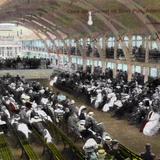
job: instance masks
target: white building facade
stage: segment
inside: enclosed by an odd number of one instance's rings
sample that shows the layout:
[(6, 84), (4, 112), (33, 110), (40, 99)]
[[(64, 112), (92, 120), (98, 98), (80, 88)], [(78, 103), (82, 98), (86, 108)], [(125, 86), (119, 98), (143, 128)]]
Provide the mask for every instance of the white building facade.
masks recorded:
[(20, 55), (22, 54), (22, 42), (14, 40), (14, 38), (10, 36), (5, 36), (7, 37), (3, 36), (0, 36), (0, 58), (2, 59), (15, 58)]

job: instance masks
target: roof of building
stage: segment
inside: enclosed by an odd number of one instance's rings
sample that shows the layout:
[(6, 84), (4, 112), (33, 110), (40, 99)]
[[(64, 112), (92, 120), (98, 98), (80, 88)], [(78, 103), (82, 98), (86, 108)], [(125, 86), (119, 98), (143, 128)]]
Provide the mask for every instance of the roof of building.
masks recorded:
[[(107, 0), (1, 0), (0, 5), (0, 22), (7, 22), (19, 24), (37, 31), (45, 33), (49, 37), (51, 33), (57, 37), (64, 38), (70, 36), (77, 38), (87, 36), (95, 36), (108, 35), (121, 36), (126, 33), (131, 34), (146, 34), (150, 33), (156, 37), (159, 32), (160, 28), (160, 1), (158, 0)], [(90, 26), (87, 24), (89, 11), (92, 11), (93, 23), (94, 25)]]

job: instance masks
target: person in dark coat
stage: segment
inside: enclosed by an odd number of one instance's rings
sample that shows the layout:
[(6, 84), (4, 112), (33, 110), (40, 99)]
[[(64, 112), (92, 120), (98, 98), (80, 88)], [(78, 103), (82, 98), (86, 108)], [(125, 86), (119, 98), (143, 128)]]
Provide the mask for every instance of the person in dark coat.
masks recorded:
[(156, 156), (154, 155), (156, 154), (152, 153), (151, 149), (151, 145), (150, 144), (146, 144), (145, 147), (145, 152), (140, 153), (141, 158), (144, 160), (154, 160)]

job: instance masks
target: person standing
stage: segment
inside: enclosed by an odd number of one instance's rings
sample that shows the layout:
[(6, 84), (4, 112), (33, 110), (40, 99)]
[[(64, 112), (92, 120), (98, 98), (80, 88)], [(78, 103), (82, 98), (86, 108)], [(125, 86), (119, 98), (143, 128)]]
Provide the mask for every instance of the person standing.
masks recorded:
[(151, 146), (148, 142), (145, 146), (145, 152), (140, 153), (141, 158), (144, 160), (154, 160), (156, 156), (154, 155), (156, 154), (152, 153)]

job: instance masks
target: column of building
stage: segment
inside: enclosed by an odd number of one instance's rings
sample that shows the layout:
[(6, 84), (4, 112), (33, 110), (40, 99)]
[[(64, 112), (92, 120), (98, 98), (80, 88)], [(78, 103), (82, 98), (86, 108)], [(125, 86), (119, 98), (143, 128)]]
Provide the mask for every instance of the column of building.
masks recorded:
[[(91, 62), (92, 62), (91, 65), (91, 73), (94, 73), (94, 58), (93, 49), (92, 47), (92, 52), (90, 56)], [(90, 39), (90, 40), (93, 45), (93, 47), (97, 45), (95, 44), (97, 43), (95, 39)]]
[[(64, 39), (62, 40), (63, 46), (63, 52), (62, 50), (63, 54), (63, 58), (66, 54), (67, 52), (67, 57), (68, 55), (68, 47)], [(68, 56), (67, 59), (67, 63), (69, 64), (69, 58)], [(70, 67), (69, 65), (67, 66)], [(64, 62), (63, 63), (64, 65)]]
[(77, 72), (78, 68), (78, 55), (79, 41), (77, 40), (75, 40), (75, 45), (76, 43), (75, 48), (75, 52), (76, 60), (75, 69)]
[[(151, 47), (151, 40), (150, 36), (148, 36), (144, 39), (146, 39), (145, 54), (145, 64), (148, 64), (149, 62), (149, 51)], [(144, 74), (144, 82), (148, 81), (149, 73), (149, 66), (145, 67), (143, 67), (144, 71), (143, 70)]]
[[(71, 57), (71, 43), (70, 43), (71, 41), (70, 39), (67, 40), (69, 41), (68, 52), (67, 53), (68, 54), (68, 64), (69, 64), (69, 68), (71, 69), (72, 66), (72, 57)], [(69, 38), (69, 37), (68, 37)]]
[(102, 68), (102, 73), (105, 73), (106, 67), (106, 37), (102, 37), (102, 46), (100, 56), (101, 56)]
[(83, 71), (85, 72), (87, 68), (87, 62), (86, 51), (87, 39), (85, 38), (83, 38), (82, 48), (80, 48), (80, 50), (83, 62)]
[(115, 61), (113, 71), (113, 77), (115, 78), (117, 74), (117, 53), (119, 42), (117, 37), (115, 37), (114, 48), (114, 63)]
[(128, 77), (128, 81), (131, 81), (132, 77), (132, 53), (133, 55), (132, 50), (133, 49), (132, 42), (132, 35), (129, 34), (128, 37), (128, 53), (125, 54), (128, 54), (128, 59), (125, 60), (127, 60), (128, 70), (127, 69)]

